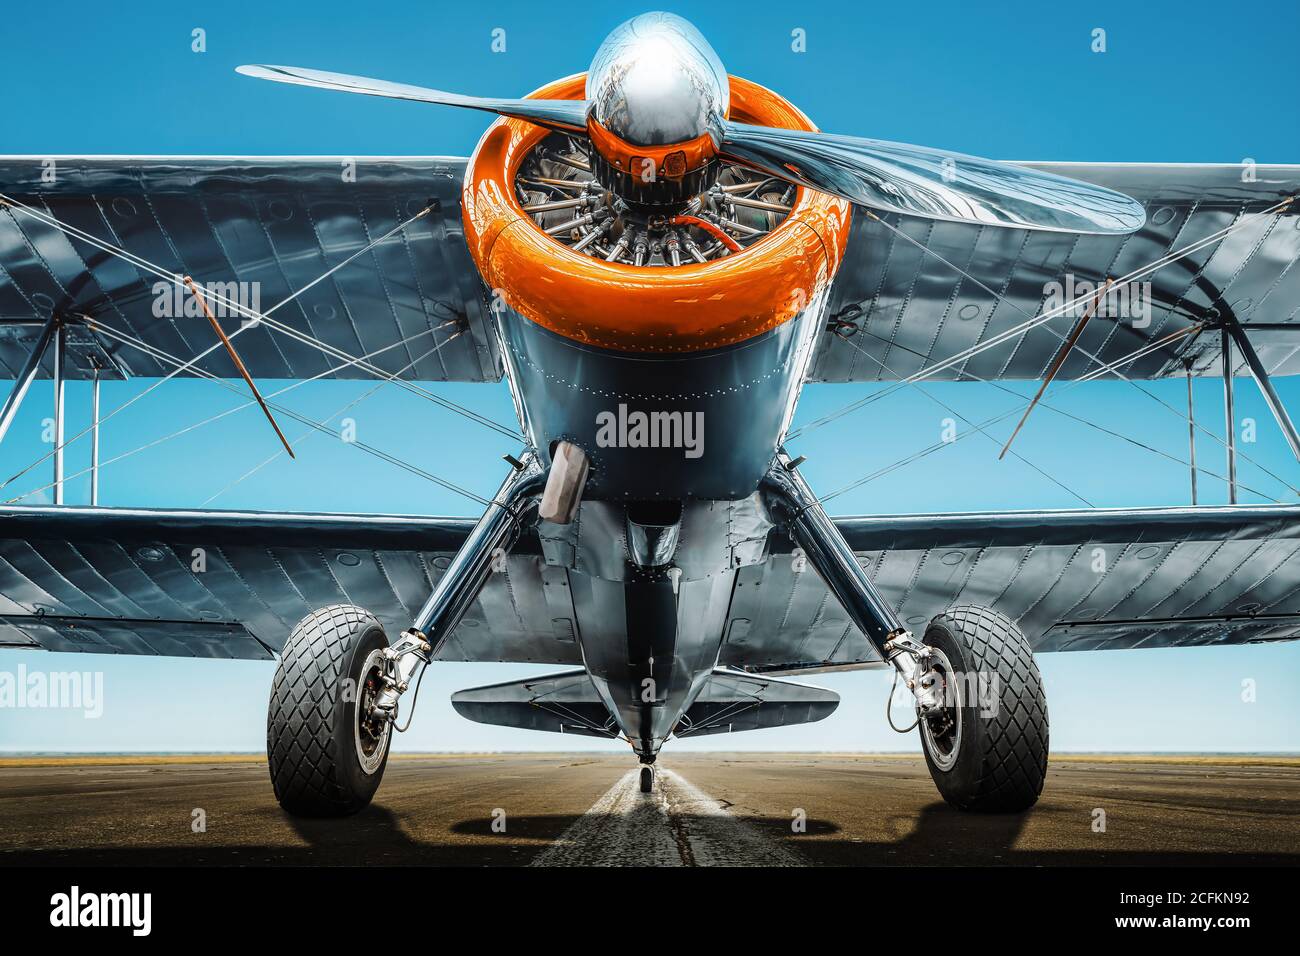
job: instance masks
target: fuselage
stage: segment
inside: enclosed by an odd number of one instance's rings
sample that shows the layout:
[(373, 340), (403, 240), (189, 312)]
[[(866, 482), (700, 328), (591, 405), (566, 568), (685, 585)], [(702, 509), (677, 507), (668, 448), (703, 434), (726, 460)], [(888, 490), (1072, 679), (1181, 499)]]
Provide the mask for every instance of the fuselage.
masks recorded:
[[(613, 204), (656, 241), (657, 263), (622, 261), (611, 233), (593, 237), (575, 207), (572, 231), (563, 218), (554, 230), (532, 211), (550, 206), (527, 188), (548, 172), (562, 207), (573, 190), (537, 158), (557, 148), (547, 131), (517, 119), (501, 119), (488, 130), (471, 160), (463, 200), (467, 242), (488, 287), (503, 362), (523, 431), (544, 465), (561, 440), (584, 450), (590, 467), (579, 516), (571, 525), (540, 525), (546, 563), (566, 568), (584, 661), (599, 695), (642, 757), (651, 760), (699, 692), (716, 663), (736, 571), (763, 558), (769, 524), (756, 490), (779, 452), (824, 320), (828, 288), (841, 259), (850, 224), (847, 202), (791, 186), (769, 232), (727, 255), (668, 263), (667, 240), (688, 236), (665, 225), (676, 212), (700, 209), (708, 197), (687, 195), (698, 186), (724, 204), (726, 173), (704, 155), (703, 166)], [(596, 56), (594, 84), (579, 76), (556, 82), (533, 95), (550, 99), (592, 98), (594, 122), (609, 123), (616, 146), (629, 137), (669, 141), (664, 150), (707, 134), (710, 109), (745, 122), (812, 130), (800, 111), (763, 87), (724, 74), (698, 36), (674, 36), (672, 19), (653, 24), (651, 43), (662, 49), (682, 48), (698, 82), (684, 89), (672, 74), (654, 83), (655, 60), (628, 48), (629, 34)], [(654, 117), (656, 88), (695, 118), (681, 126)], [(622, 166), (626, 160), (593, 152), (586, 158), (560, 157), (577, 167)], [(611, 94), (611, 75), (635, 78), (635, 96)], [(606, 178), (582, 183), (582, 196), (623, 182), (606, 169)], [(609, 256), (590, 254), (597, 237), (612, 246)], [(661, 213), (660, 201), (679, 204)], [(664, 170), (674, 162), (660, 151)]]

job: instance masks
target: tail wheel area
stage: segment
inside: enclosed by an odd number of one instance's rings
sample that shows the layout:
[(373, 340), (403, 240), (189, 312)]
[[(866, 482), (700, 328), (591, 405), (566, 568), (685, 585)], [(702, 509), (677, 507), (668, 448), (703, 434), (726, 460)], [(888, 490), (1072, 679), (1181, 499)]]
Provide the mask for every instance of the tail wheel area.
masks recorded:
[(370, 802), (382, 778), (388, 756), (393, 724), (384, 716), (374, 716), (373, 704), (383, 685), (384, 655), (388, 642), (381, 623), (369, 612), (351, 605), (333, 605), (310, 614), (297, 625), (285, 645), (274, 677), (268, 710), (267, 745), (269, 767), (276, 798), (287, 812), (304, 816), (345, 816), (358, 812)]
[(1042, 681), (1027, 639), (1013, 621), (998, 612), (980, 606), (959, 606), (933, 618), (923, 638), (932, 651), (927, 679), (939, 681), (943, 706), (919, 717), (922, 745), (930, 774), (945, 801), (959, 809), (977, 812), (1020, 812), (1036, 803), (1045, 781), (1048, 751), (1048, 716)]
[(654, 769), (647, 765), (640, 768), (640, 792), (649, 794), (653, 791), (654, 775)]

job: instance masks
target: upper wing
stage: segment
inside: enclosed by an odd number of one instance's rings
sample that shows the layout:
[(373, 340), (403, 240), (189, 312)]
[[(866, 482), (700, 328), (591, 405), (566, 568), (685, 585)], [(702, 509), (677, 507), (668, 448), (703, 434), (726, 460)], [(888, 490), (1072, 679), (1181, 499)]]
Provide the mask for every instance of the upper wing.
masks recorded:
[[(1126, 509), (844, 518), (835, 521), (880, 590), (908, 626), (921, 630), (932, 616), (956, 604), (988, 605), (1015, 619), (1037, 651), (1236, 644), (1300, 638), (1300, 505), (1246, 507)], [(786, 543), (786, 553), (773, 555), (765, 564), (741, 569), (719, 663), (777, 674), (869, 665), (879, 660), (810, 566), (799, 572)]]
[[(807, 379), (814, 382), (894, 381), (946, 360), (1040, 314), (1049, 300), (1049, 285), (1071, 275), (1077, 283), (1116, 279), (1233, 225), (1241, 228), (1151, 275), (1151, 314), (1092, 318), (1058, 376), (1074, 379), (1098, 366), (1083, 354), (1084, 349), (1108, 363), (1189, 325), (1212, 310), (1232, 313), (1245, 326), (1295, 322), (1300, 293), (1300, 201), (1279, 214), (1262, 212), (1300, 190), (1300, 166), (1239, 166), (1027, 163), (1033, 167), (1114, 189), (1144, 202), (1147, 225), (1130, 236), (1077, 235), (996, 228), (895, 216), (883, 217), (916, 245), (855, 209), (847, 253), (832, 290), (828, 325)], [(936, 378), (1042, 379), (1078, 316), (1077, 310), (935, 373)], [(1129, 378), (1153, 378), (1185, 372), (1184, 360), (1191, 360), (1194, 374), (1218, 374), (1219, 335), (1187, 335), (1122, 368)], [(1267, 368), (1278, 375), (1300, 373), (1300, 338), (1294, 330), (1254, 329), (1249, 335)]]
[[(432, 203), (436, 208), (296, 298), (274, 318), (355, 358), (386, 349), (369, 360), (389, 373), (424, 381), (496, 381), (502, 373), (480, 279), (467, 252), (461, 220), (460, 192), (466, 159), (438, 157), (398, 158), (0, 157), (0, 193), (199, 284), (236, 283), (217, 290), (263, 313)], [(192, 306), (189, 313), (166, 281), (13, 209), (0, 209), (0, 376), (13, 378), (50, 313), (90, 317), (102, 327), (74, 322), (69, 334), (69, 377), (88, 378), (95, 360), (111, 375), (160, 376), (175, 367), (119, 340), (122, 333), (178, 359), (188, 360), (214, 342), (210, 327)], [(237, 348), (253, 377), (305, 380), (344, 363), (264, 326), (241, 332)], [(199, 368), (225, 378), (238, 375), (225, 351), (219, 348), (201, 362)], [(355, 365), (330, 373), (339, 378), (369, 377)], [(431, 355), (424, 355), (458, 326), (465, 332)], [(42, 374), (53, 373), (49, 357)]]
[[(371, 609), (394, 635), (409, 625), (473, 524), (467, 519), (0, 506), (0, 646), (183, 656), (266, 658), (279, 649), (297, 621), (320, 606), (347, 601)], [(905, 623), (918, 629), (935, 614), (960, 602), (990, 605), (1015, 619), (1038, 651), (1247, 643), (1300, 637), (1300, 505), (1227, 508), (1098, 510), (837, 519), (837, 524)], [(878, 660), (813, 570), (800, 567), (780, 538), (766, 562), (737, 570), (719, 665), (771, 674), (870, 665)], [(581, 664), (567, 570), (545, 565), (535, 536), (525, 536), (439, 653), (440, 660)]]

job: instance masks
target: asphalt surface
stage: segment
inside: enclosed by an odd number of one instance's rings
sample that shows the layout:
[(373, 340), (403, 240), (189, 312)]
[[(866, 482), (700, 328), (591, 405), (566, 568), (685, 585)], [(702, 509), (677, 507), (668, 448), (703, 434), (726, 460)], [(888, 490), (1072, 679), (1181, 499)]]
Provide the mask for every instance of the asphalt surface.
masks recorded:
[(919, 758), (886, 756), (730, 754), (664, 755), (655, 794), (640, 795), (631, 759), (620, 755), (451, 755), (392, 759), (374, 804), (352, 819), (294, 820), (277, 807), (261, 760), (221, 758), (139, 763), (71, 763), (33, 767), (0, 760), (0, 866), (125, 864), (342, 865), (380, 864), (541, 865), (952, 865), (1188, 865), (1300, 863), (1300, 761), (1248, 764), (1121, 760), (1058, 760), (1052, 764), (1043, 797), (1034, 809), (1022, 815), (981, 816), (958, 813), (941, 802)]

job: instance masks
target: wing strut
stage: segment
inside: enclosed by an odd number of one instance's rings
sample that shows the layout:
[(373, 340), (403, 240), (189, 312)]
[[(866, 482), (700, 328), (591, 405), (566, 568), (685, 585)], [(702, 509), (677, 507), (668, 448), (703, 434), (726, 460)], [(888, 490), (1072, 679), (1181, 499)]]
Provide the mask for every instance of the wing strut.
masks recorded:
[(1283, 403), (1273, 387), (1270, 376), (1248, 337), (1246, 329), (1230, 314), (1225, 314), (1222, 319), (1225, 331), (1240, 351), (1259, 390), (1275, 419), (1295, 457), (1300, 461), (1300, 437)]
[(1107, 278), (1106, 282), (1098, 291), (1091, 302), (1084, 310), (1080, 319), (1060, 349), (1043, 381), (997, 458), (1002, 460), (1030, 415), (1074, 348), (1089, 320), (1096, 311), (1113, 282), (1113, 278)]
[(1223, 389), (1225, 412), (1225, 428), (1228, 504), (1233, 505), (1237, 504), (1235, 417), (1235, 403), (1232, 356), (1232, 337), (1226, 326), (1221, 331), (1221, 350)]
[(1186, 372), (1187, 385), (1189, 452), (1191, 492), (1191, 506), (1197, 506), (1197, 478), (1195, 433), (1196, 429), (1194, 408), (1192, 364), (1191, 359), (1185, 359), (1184, 364)]
[(247, 385), (290, 458), (297, 459), (290, 444), (280, 428), (264, 399), (237, 352), (204, 298), (198, 291), (192, 278), (186, 274), (183, 280), (197, 300), (202, 310), (230, 356), (234, 364)]

